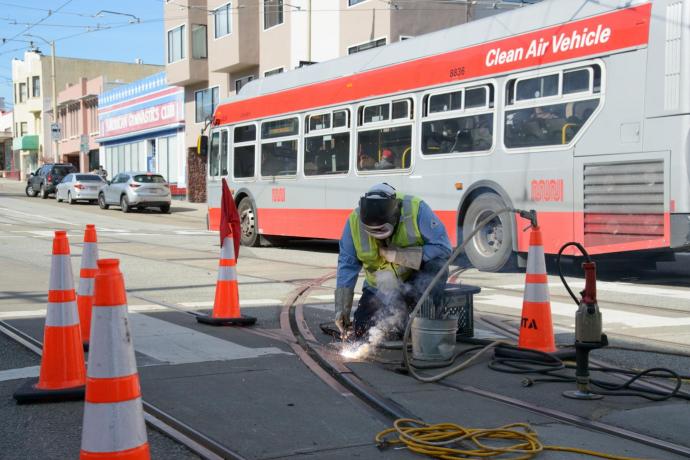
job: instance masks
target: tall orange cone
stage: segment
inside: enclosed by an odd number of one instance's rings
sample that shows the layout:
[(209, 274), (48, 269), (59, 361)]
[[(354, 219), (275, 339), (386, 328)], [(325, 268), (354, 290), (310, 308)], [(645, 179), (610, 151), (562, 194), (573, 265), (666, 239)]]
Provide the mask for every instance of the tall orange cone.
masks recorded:
[(241, 315), (236, 267), (236, 262), (232, 230), (223, 240), (219, 264), (219, 269), (215, 295), (214, 306), (211, 316), (203, 315), (197, 315), (197, 321), (205, 324), (216, 325), (233, 325), (246, 326), (254, 324), (257, 318)]
[(55, 231), (53, 246), (47, 310), (44, 332), (43, 350), (39, 377), (37, 383), (32, 380), (28, 381), (13, 394), (14, 398), (21, 403), (74, 400), (84, 398), (85, 371), (84, 356), (71, 266), (69, 242), (65, 231)]
[(139, 380), (131, 334), (129, 328), (126, 297), (123, 277), (119, 269), (119, 259), (100, 259), (98, 263), (98, 272), (95, 279), (92, 325), (80, 456), (80, 460), (149, 460), (150, 455), (143, 412)]
[(84, 235), (80, 273), (77, 291), (77, 304), (79, 315), (82, 339), (85, 349), (88, 349), (93, 298), (94, 280), (97, 270), (98, 249), (97, 246), (97, 237), (95, 225), (87, 223)]
[(518, 347), (548, 352), (556, 352), (551, 313), (551, 307), (549, 293), (544, 251), (541, 231), (537, 225), (531, 228), (524, 293)]

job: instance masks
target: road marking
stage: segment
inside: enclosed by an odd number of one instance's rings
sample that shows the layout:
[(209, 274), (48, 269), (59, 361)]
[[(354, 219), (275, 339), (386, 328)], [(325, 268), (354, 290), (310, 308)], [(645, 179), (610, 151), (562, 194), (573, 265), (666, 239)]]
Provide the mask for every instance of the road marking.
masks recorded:
[[(278, 306), (282, 305), (282, 301), (278, 299), (246, 299), (240, 301), (240, 306), (252, 308), (253, 307), (274, 306)], [(213, 307), (213, 301), (203, 301), (199, 302), (186, 302), (178, 303), (179, 306), (190, 308), (209, 308)]]
[[(319, 295), (311, 295), (307, 298), (327, 301), (334, 301), (336, 295), (332, 294), (321, 294)], [(359, 294), (355, 294), (354, 298), (355, 300), (360, 298), (362, 296)]]
[[(662, 327), (679, 326), (690, 325), (690, 316), (683, 316), (671, 317), (651, 315), (605, 308), (601, 310), (604, 323), (604, 327), (613, 327), (620, 328), (620, 326), (631, 328)], [(507, 308), (514, 310), (522, 310), (522, 297), (504, 295), (500, 294), (492, 294), (486, 295), (480, 294), (475, 296), (475, 304), (488, 305)], [(572, 303), (565, 303), (551, 301), (551, 308), (552, 314), (569, 318), (573, 321), (577, 307)], [(574, 322), (570, 324), (574, 327)]]
[(29, 367), (10, 369), (0, 371), (0, 381), (14, 380), (19, 379), (27, 378), (38, 377), (40, 372), (40, 366), (33, 366)]
[(255, 358), (268, 355), (283, 354), (290, 355), (276, 347), (256, 348), (250, 348), (165, 321), (142, 314), (132, 313), (129, 317), (133, 332), (135, 349), (139, 352), (157, 360), (171, 364), (180, 364), (213, 361), (224, 361)]
[[(597, 281), (597, 291), (621, 293), (650, 296), (659, 296), (671, 298), (675, 298), (685, 300), (690, 300), (690, 291), (686, 290), (679, 290), (656, 287), (652, 286), (638, 285), (630, 283), (616, 282), (618, 283)], [(567, 280), (573, 290), (578, 291), (584, 288), (584, 281), (580, 280)], [(511, 289), (520, 290), (524, 289), (524, 285), (520, 284), (513, 284), (509, 285), (499, 286), (500, 289)], [(553, 288), (563, 287), (562, 283), (558, 282), (550, 282), (548, 287)]]
[(59, 223), (63, 225), (68, 225), (72, 226), (79, 225), (74, 223), (65, 222), (64, 220), (47, 217), (15, 210), (3, 207), (0, 207), (0, 212), (8, 212), (17, 214), (24, 217), (28, 217), (32, 220), (25, 220), (26, 223), (35, 223), (35, 219), (39, 219), (50, 222)]
[[(4, 311), (0, 311), (0, 319), (19, 319), (23, 318), (46, 317), (46, 308), (38, 308), (40, 309), (28, 310)], [(128, 311), (133, 312), (147, 312), (170, 311), (170, 309), (163, 306), (151, 304), (143, 304), (139, 305), (128, 305)]]
[(177, 230), (172, 233), (179, 235), (217, 235), (218, 233), (219, 232), (213, 231), (189, 230)]

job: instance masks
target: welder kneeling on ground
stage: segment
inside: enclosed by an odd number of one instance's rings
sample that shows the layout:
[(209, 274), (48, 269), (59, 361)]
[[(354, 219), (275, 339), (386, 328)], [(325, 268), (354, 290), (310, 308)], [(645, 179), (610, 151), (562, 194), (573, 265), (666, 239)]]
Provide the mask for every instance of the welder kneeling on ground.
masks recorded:
[[(384, 183), (373, 186), (360, 200), (359, 205), (351, 214), (345, 226), (340, 240), (335, 297), (335, 323), (344, 337), (351, 325), (350, 316), (356, 281), (362, 266), (365, 271), (365, 281), (361, 297), (354, 315), (354, 338), (361, 338), (374, 326), (384, 324), (387, 333), (393, 335), (403, 331), (409, 310), (413, 307), (432, 279), (444, 265), (451, 253), (451, 245), (445, 228), (429, 206), (418, 197), (401, 194), (388, 184)], [(435, 305), (442, 305), (445, 283), (437, 283), (430, 296)]]

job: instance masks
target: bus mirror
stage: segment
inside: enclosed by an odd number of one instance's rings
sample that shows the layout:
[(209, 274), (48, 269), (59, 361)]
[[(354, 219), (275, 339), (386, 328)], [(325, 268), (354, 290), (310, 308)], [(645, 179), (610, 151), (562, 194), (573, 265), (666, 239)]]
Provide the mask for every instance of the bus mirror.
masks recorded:
[(197, 144), (197, 154), (199, 155), (206, 156), (208, 152), (208, 136), (206, 135), (201, 135), (198, 137)]

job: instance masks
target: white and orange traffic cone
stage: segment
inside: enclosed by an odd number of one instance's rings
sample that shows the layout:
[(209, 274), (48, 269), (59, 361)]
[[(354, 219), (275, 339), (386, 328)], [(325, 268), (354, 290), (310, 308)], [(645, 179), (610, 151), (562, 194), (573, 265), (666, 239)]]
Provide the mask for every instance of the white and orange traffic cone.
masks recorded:
[(545, 259), (541, 229), (537, 226), (531, 227), (524, 294), (518, 345), (520, 347), (549, 353), (556, 351), (551, 312), (551, 308)]
[(84, 398), (85, 372), (84, 355), (83, 351), (70, 256), (70, 249), (66, 231), (55, 231), (53, 246), (46, 319), (45, 324), (40, 374), (37, 382), (29, 380), (12, 395), (19, 403), (77, 400)]
[(234, 249), (234, 244), (232, 232), (224, 239), (221, 249), (221, 253), (219, 261), (219, 268), (213, 310), (211, 316), (203, 315), (196, 316), (198, 322), (213, 325), (230, 325), (247, 326), (252, 325), (256, 322), (256, 318), (242, 315), (240, 309), (239, 293), (236, 268), (236, 261)]
[(142, 405), (140, 386), (131, 333), (129, 329), (126, 294), (123, 277), (119, 269), (119, 259), (100, 259), (98, 263), (98, 272), (95, 279), (92, 322), (80, 460), (148, 460), (150, 456)]
[(90, 331), (91, 315), (93, 299), (94, 281), (97, 270), (98, 251), (97, 244), (97, 237), (95, 225), (87, 223), (84, 235), (80, 273), (77, 291), (77, 301), (83, 346), (85, 350), (88, 350)]

